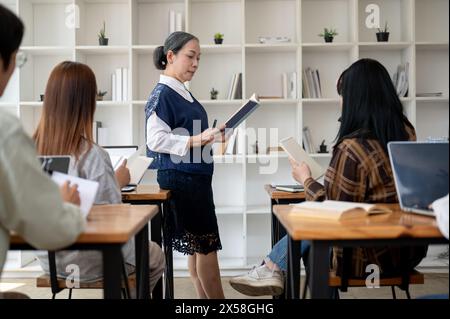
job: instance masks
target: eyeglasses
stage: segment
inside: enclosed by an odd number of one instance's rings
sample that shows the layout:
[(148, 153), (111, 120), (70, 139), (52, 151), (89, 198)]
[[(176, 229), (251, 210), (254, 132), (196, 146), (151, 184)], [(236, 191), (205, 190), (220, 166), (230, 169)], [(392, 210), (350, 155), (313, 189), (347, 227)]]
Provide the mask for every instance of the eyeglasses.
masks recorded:
[(27, 61), (28, 57), (26, 53), (22, 51), (19, 51), (16, 55), (16, 67), (18, 68), (22, 68)]

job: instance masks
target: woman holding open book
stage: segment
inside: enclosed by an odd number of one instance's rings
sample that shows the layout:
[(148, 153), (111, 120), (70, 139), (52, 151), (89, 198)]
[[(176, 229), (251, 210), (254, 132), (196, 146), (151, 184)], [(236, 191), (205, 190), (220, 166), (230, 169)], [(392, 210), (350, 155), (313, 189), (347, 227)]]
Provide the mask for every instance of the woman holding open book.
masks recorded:
[(158, 47), (154, 53), (154, 63), (156, 68), (164, 71), (159, 82), (152, 92), (145, 108), (146, 118), (148, 156), (154, 158), (152, 167), (158, 169), (157, 179), (161, 188), (171, 190), (170, 216), (165, 216), (165, 243), (181, 253), (189, 255), (188, 265), (192, 281), (200, 298), (224, 298), (221, 282), (217, 254), (221, 247), (212, 189), (212, 178), (214, 166), (212, 156), (211, 144), (225, 127), (209, 128), (207, 113), (203, 107), (186, 88), (184, 83), (191, 81), (198, 68), (201, 55), (199, 41), (195, 36), (184, 32), (173, 32), (166, 40), (163, 46)]
[[(368, 203), (394, 203), (398, 201), (386, 144), (391, 141), (402, 141), (415, 140), (415, 130), (403, 113), (403, 108), (386, 68), (374, 59), (360, 59), (342, 73), (338, 81), (337, 90), (341, 98), (342, 110), (340, 126), (329, 167), (326, 173), (323, 186), (313, 179), (309, 167), (304, 163), (298, 163), (291, 159), (292, 173), (295, 180), (304, 185), (306, 200), (315, 201), (331, 200)], [(281, 294), (284, 288), (283, 273), (287, 268), (287, 237), (284, 237), (276, 244), (260, 266), (255, 268), (247, 274), (233, 278), (230, 283), (236, 290), (249, 295)], [(406, 247), (400, 248), (379, 247), (375, 248), (352, 248), (350, 277), (365, 277), (366, 265), (376, 264), (380, 267), (381, 275), (395, 275), (404, 268), (400, 267), (401, 250), (408, 257), (407, 264), (408, 270), (412, 270), (426, 255), (427, 247)], [(332, 252), (332, 268), (339, 276), (342, 272), (342, 248), (334, 247)], [(302, 241), (301, 253), (306, 267), (309, 248), (308, 242)]]

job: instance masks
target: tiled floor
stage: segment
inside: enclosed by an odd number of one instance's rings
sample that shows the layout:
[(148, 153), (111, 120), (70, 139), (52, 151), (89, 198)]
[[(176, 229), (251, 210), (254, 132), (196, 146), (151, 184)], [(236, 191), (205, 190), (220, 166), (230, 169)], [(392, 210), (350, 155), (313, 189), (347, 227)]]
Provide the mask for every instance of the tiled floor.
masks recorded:
[[(449, 294), (449, 278), (448, 274), (438, 274), (434, 273), (425, 275), (425, 285), (420, 285), (412, 286), (410, 290), (412, 298), (430, 294)], [(36, 288), (34, 279), (9, 279), (3, 279), (0, 285), (0, 291), (15, 291), (24, 293), (33, 298), (51, 299), (51, 293), (49, 288)], [(388, 286), (377, 289), (357, 288), (350, 288), (347, 293), (340, 293), (342, 299), (392, 299), (391, 290)], [(184, 299), (197, 298), (193, 286), (188, 278), (175, 278), (175, 298), (180, 299)], [(96, 299), (102, 297), (102, 290), (80, 290), (73, 291), (72, 299)], [(245, 298), (252, 298), (241, 294), (234, 290), (229, 284), (230, 277), (222, 277), (224, 291), (226, 298), (234, 298), (238, 299)], [(58, 294), (57, 298), (65, 299), (69, 295), (67, 290)], [(397, 289), (397, 298), (406, 298), (405, 293)], [(267, 296), (261, 298), (271, 298)]]

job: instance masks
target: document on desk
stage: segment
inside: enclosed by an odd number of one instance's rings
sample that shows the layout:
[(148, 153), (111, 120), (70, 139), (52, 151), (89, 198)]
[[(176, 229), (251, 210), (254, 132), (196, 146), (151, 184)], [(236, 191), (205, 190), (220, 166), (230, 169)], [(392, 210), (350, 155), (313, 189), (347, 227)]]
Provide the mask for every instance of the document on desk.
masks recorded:
[(78, 189), (80, 196), (81, 205), (80, 206), (83, 216), (86, 220), (91, 209), (95, 199), (98, 189), (99, 183), (97, 182), (84, 179), (77, 177), (64, 174), (57, 172), (53, 172), (51, 179), (59, 185), (59, 186), (63, 185), (66, 181), (70, 181), (71, 185), (75, 184), (78, 185)]

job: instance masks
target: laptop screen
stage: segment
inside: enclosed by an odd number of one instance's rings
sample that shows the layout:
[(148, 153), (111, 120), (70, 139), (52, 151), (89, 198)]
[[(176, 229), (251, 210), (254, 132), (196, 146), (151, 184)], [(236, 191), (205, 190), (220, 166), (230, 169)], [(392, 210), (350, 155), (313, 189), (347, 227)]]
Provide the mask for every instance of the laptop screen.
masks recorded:
[(427, 143), (405, 142), (392, 142), (388, 144), (389, 154), (394, 175), (397, 192), (402, 208), (419, 209), (427, 209), (430, 204), (437, 199), (449, 194), (449, 143)]
[(70, 156), (38, 156), (38, 158), (44, 171), (50, 174), (55, 171), (56, 172), (67, 174), (69, 169), (70, 160)]

